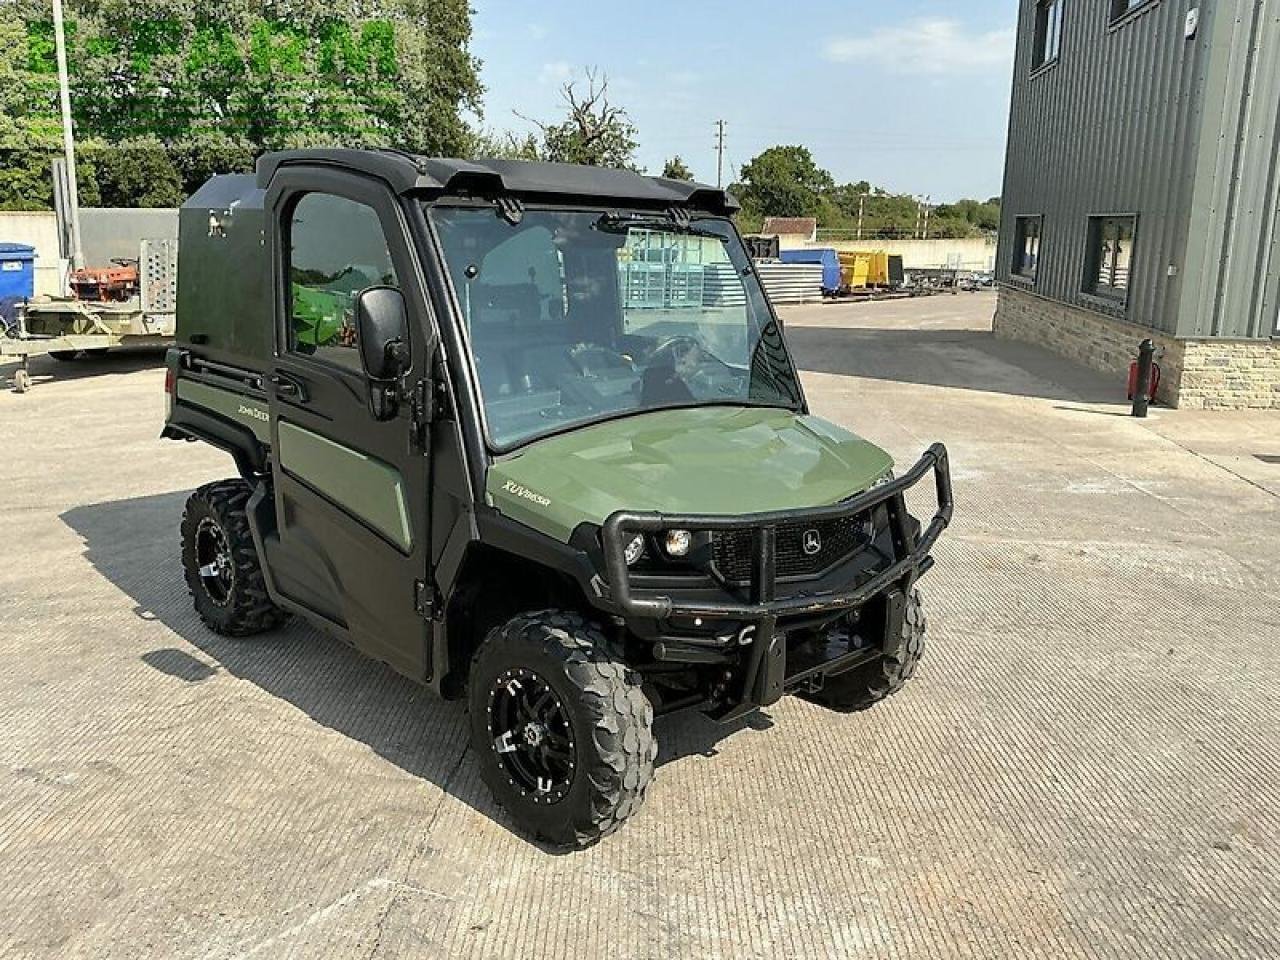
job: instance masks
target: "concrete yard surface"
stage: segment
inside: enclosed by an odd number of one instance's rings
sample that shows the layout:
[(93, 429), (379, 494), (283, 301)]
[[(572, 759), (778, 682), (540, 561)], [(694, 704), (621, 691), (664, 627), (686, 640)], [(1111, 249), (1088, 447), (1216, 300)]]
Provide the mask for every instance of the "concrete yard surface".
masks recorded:
[(484, 792), (465, 742), (465, 714), (301, 623), (249, 641), (218, 638), (196, 620), (178, 566), (178, 523), (190, 489), (234, 472), (230, 459), (208, 447), (160, 441), (163, 373), (154, 354), (107, 357), (67, 369), (37, 360), (32, 393), (0, 393), (0, 958), (546, 958), (1259, 957), (1280, 955), (1280, 414), (1191, 414), (1155, 408), (1147, 422), (1126, 418), (1122, 384), (989, 333), (994, 296), (986, 293), (908, 301), (795, 307), (784, 314), (813, 410), (886, 446), (904, 466), (936, 439), (949, 444), (956, 486), (956, 519), (924, 584), (930, 644), (916, 679), (896, 698), (869, 713), (841, 717), (794, 699), (728, 729), (694, 715), (660, 720), (661, 763), (646, 806), (621, 832), (586, 852), (555, 856), (518, 835)]

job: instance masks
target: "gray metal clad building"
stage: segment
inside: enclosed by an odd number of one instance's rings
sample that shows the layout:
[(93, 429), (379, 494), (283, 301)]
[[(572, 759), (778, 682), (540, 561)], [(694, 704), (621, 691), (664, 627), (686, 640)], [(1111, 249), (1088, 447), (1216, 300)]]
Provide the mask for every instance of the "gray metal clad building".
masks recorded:
[(1037, 342), (1103, 370), (1124, 371), (1142, 338), (1152, 336), (1163, 353), (1162, 399), (1179, 406), (1280, 407), (1280, 0), (1021, 0), (997, 275), (1001, 285), (995, 332), (1001, 336)]

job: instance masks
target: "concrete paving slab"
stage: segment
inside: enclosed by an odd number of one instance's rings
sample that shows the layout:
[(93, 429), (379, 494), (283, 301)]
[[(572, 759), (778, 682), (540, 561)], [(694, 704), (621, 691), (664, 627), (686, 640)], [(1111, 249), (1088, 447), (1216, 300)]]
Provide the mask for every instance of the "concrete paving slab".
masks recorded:
[(792, 699), (728, 729), (694, 716), (662, 720), (660, 768), (646, 808), (620, 833), (585, 853), (555, 857), (520, 837), (487, 797), (464, 745), (464, 714), (304, 625), (244, 642), (215, 637), (196, 621), (178, 567), (177, 523), (188, 490), (232, 471), (225, 456), (201, 446), (159, 441), (163, 373), (147, 360), (106, 358), (22, 395), (0, 394), (0, 957), (244, 957), (1256, 957), (1280, 955), (1280, 504), (1268, 453), (1279, 435), (1275, 415), (1156, 412), (1144, 423), (1124, 417), (1123, 385), (990, 334), (991, 295), (790, 309), (786, 324), (815, 411), (860, 431), (907, 462), (935, 438), (952, 447), (958, 515), (925, 585), (931, 643), (917, 679), (895, 700), (862, 716), (839, 717)]

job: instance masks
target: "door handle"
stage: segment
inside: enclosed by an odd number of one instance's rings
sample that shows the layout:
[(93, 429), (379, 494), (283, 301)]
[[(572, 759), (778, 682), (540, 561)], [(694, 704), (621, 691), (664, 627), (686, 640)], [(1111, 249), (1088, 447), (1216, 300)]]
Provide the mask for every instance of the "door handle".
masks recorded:
[(272, 373), (268, 379), (274, 391), (278, 396), (295, 398), (305, 401), (305, 393), (301, 383), (287, 376), (277, 373)]

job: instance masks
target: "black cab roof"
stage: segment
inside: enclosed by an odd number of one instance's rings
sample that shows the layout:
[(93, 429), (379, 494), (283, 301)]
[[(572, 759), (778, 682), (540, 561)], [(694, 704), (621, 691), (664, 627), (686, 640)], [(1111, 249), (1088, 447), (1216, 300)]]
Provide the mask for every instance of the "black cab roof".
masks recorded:
[(301, 149), (264, 154), (257, 162), (257, 186), (265, 190), (278, 169), (288, 165), (331, 165), (374, 176), (387, 182), (398, 194), (413, 191), (439, 196), (512, 196), (520, 199), (562, 201), (576, 198), (658, 207), (680, 207), (727, 215), (737, 212), (739, 205), (726, 191), (705, 184), (646, 176), (625, 170), (558, 163), (489, 159), (471, 160), (429, 158), (391, 149)]

